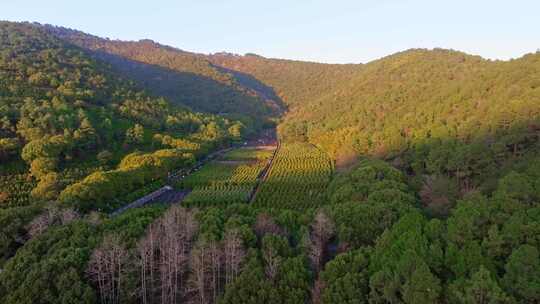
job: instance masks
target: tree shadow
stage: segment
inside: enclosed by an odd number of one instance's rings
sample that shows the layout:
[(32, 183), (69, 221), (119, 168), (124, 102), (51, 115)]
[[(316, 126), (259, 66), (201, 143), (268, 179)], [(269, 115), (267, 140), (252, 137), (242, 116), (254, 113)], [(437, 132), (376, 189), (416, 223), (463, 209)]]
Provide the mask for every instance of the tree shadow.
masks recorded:
[(211, 63), (211, 65), (219, 71), (233, 75), (235, 79), (239, 84), (256, 92), (258, 96), (260, 96), (270, 102), (275, 103), (281, 114), (287, 111), (287, 105), (283, 101), (276, 93), (274, 89), (260, 81), (253, 76), (248, 74), (224, 67)]
[(261, 91), (254, 89), (259, 95), (243, 91), (215, 80), (208, 77), (189, 72), (182, 72), (157, 65), (145, 63), (114, 54), (99, 50), (83, 49), (93, 57), (110, 65), (116, 73), (124, 79), (133, 80), (137, 86), (148, 91), (152, 94), (165, 97), (174, 103), (186, 106), (194, 110), (219, 114), (240, 114), (271, 117), (280, 114), (278, 110), (269, 105)]

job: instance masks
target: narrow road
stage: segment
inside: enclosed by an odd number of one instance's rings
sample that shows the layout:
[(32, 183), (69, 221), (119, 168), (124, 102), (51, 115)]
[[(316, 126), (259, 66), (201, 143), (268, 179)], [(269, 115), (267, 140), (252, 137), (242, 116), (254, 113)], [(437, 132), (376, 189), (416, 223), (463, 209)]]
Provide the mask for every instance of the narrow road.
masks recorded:
[[(227, 148), (213, 152), (197, 162), (191, 169), (181, 169), (175, 172), (167, 174), (167, 184), (161, 188), (140, 198), (129, 204), (117, 209), (109, 215), (113, 217), (123, 213), (124, 212), (129, 209), (136, 208), (157, 202), (168, 204), (180, 203), (189, 193), (189, 190), (177, 190), (169, 185), (180, 180), (197, 171), (206, 164), (222, 156), (231, 150), (243, 147), (257, 147), (253, 144), (267, 143), (265, 139), (256, 140), (246, 141), (243, 146), (238, 144)], [(252, 201), (260, 184), (265, 178), (268, 171), (272, 163), (280, 144), (278, 140), (278, 145), (267, 166), (260, 173), (257, 184), (251, 192), (249, 202)]]
[(273, 164), (275, 157), (279, 151), (279, 150), (281, 146), (281, 142), (277, 140), (277, 145), (267, 165), (261, 172), (257, 178), (257, 181), (249, 197), (248, 202), (249, 203), (251, 203), (255, 201), (256, 196), (258, 193), (262, 185), (266, 180), (269, 173)]

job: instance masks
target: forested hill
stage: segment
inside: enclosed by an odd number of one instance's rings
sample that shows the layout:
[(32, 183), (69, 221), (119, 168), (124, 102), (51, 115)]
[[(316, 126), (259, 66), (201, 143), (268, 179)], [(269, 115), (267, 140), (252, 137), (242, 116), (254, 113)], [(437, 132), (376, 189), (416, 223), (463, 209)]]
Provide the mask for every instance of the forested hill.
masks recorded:
[(159, 95), (168, 97), (172, 101), (189, 107), (196, 110), (215, 113), (240, 114), (251, 117), (262, 118), (274, 117), (283, 111), (283, 106), (278, 98), (272, 94), (272, 90), (254, 79), (248, 79), (248, 75), (240, 75), (215, 66), (203, 56), (160, 44), (150, 40), (130, 41), (110, 40), (66, 28), (47, 25), (36, 25), (64, 40), (91, 51), (91, 54), (109, 63), (117, 70), (133, 79), (141, 86)]
[(362, 65), (358, 64), (328, 64), (278, 59), (267, 58), (253, 54), (247, 54), (243, 56), (226, 53), (216, 53), (205, 57), (210, 61), (216, 65), (244, 73), (250, 75), (274, 89), (277, 94), (291, 111), (296, 107), (301, 107), (322, 95), (325, 95), (332, 91), (341, 84), (349, 82), (358, 71), (362, 69)]
[(383, 154), (401, 151), (413, 144), (428, 138), (457, 138), (468, 141), (473, 137), (494, 135), (498, 132), (532, 119), (536, 119), (539, 108), (540, 89), (538, 82), (540, 75), (540, 55), (529, 55), (513, 61), (488, 61), (478, 57), (448, 50), (410, 50), (369, 63), (350, 81), (300, 107), (290, 116), (283, 132), (293, 136), (306, 138), (336, 155), (343, 146), (352, 146), (358, 153)]
[[(0, 27), (0, 162), (0, 196), (1, 208), (27, 206), (30, 201), (29, 197), (31, 188), (34, 201), (56, 199), (61, 191), (64, 202), (73, 201), (73, 196), (78, 196), (78, 202), (92, 202), (92, 209), (110, 209), (126, 202), (112, 197), (135, 190), (176, 168), (190, 165), (193, 160), (233, 141), (237, 141), (254, 130), (249, 125), (215, 115), (193, 112), (184, 107), (171, 104), (164, 98), (151, 96), (136, 88), (133, 84), (110, 69), (108, 65), (90, 57), (80, 48), (67, 43), (39, 28), (28, 24), (1, 22)], [(67, 187), (90, 175), (84, 182), (75, 188)], [(110, 188), (118, 182), (126, 183), (119, 189)], [(76, 208), (85, 208), (77, 203)], [(110, 187), (108, 193), (103, 187)]]
[(531, 54), (519, 59), (506, 62), (485, 60), (479, 57), (455, 51), (439, 49), (431, 50), (415, 49), (396, 54), (362, 65), (332, 65), (272, 59), (252, 55), (240, 56), (217, 54), (207, 57), (215, 64), (250, 74), (272, 87), (291, 109), (280, 128), (282, 136), (311, 141), (319, 145), (337, 158), (342, 148), (352, 149), (359, 154), (386, 154), (390, 152), (399, 151), (424, 138), (445, 136), (466, 139), (471, 136), (493, 132), (510, 120), (514, 123), (534, 118), (539, 102), (539, 55)]
[[(361, 65), (332, 65), (227, 54), (202, 55), (185, 52), (148, 41), (130, 42), (112, 41), (65, 29), (26, 23), (0, 22), (0, 304), (40, 303), (218, 303), (222, 304), (339, 303), (540, 303), (540, 53), (509, 61), (492, 61), (450, 50), (410, 50)], [(248, 144), (245, 137), (278, 120), (279, 142), (270, 128)], [(141, 207), (138, 199), (150, 195), (156, 199)], [(138, 208), (122, 208), (135, 200)]]
[(150, 89), (196, 109), (212, 112), (241, 113), (256, 117), (284, 114), (278, 128), (281, 138), (311, 142), (323, 149), (339, 162), (347, 163), (358, 155), (371, 155), (392, 158), (434, 139), (463, 142), (482, 141), (512, 144), (507, 139), (532, 136), (539, 105), (539, 54), (531, 54), (512, 61), (491, 61), (456, 51), (440, 49), (431, 50), (415, 49), (402, 52), (365, 64), (326, 64), (267, 58), (253, 54), (239, 55), (224, 53), (205, 55), (186, 52), (147, 40), (135, 42), (113, 41), (62, 28), (46, 26), (46, 30), (63, 39), (92, 50), (129, 76), (133, 77)]
[[(394, 165), (409, 174), (411, 183), (420, 188), (430, 184), (454, 184), (463, 193), (475, 189), (490, 192), (499, 178), (511, 170), (538, 157), (540, 128), (540, 54), (529, 54), (518, 59), (507, 61), (493, 61), (451, 50), (437, 49), (411, 49), (362, 65), (333, 65), (270, 59), (254, 55), (238, 56), (227, 54), (217, 54), (207, 57), (215, 64), (249, 74), (272, 87), (288, 106), (289, 110), (278, 127), (282, 139), (308, 141), (328, 152), (336, 161), (337, 167), (346, 167), (356, 162), (358, 157), (373, 156), (391, 160)], [(431, 176), (431, 181), (426, 181), (426, 176)]]

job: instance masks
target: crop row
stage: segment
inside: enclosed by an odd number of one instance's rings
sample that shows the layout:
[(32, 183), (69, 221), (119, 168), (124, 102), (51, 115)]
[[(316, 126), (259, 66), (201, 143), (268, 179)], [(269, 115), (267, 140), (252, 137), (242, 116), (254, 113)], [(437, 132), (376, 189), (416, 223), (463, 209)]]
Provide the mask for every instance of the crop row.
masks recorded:
[(252, 190), (252, 186), (242, 185), (234, 185), (229, 184), (225, 185), (212, 185), (212, 186), (196, 188), (183, 200), (182, 204), (187, 207), (221, 206), (234, 203), (246, 202)]
[(270, 158), (274, 150), (267, 149), (249, 148), (240, 148), (231, 151), (224, 155), (223, 160), (236, 161), (259, 160), (264, 160)]
[(296, 209), (303, 209), (320, 206), (326, 201), (325, 190), (330, 180), (333, 169), (332, 162), (326, 154), (317, 148), (309, 144), (301, 143), (290, 143), (286, 144), (282, 144), (280, 149), (275, 158), (271, 168), (255, 199), (255, 204), (262, 207)]
[(35, 183), (31, 177), (27, 174), (15, 174), (11, 175), (0, 175), (0, 208), (4, 208), (24, 206), (30, 205), (31, 201), (30, 192), (35, 187)]
[[(204, 166), (198, 171), (190, 175), (180, 182), (179, 186), (184, 189), (188, 189), (192, 190), (182, 202), (187, 206), (196, 206), (201, 207), (213, 205), (220, 205), (247, 201), (257, 182), (257, 179), (267, 164), (268, 160), (261, 160), (257, 161), (249, 160), (244, 161), (214, 161)], [(257, 150), (249, 149), (254, 151), (249, 153), (256, 153)], [(269, 157), (271, 154), (266, 153)]]

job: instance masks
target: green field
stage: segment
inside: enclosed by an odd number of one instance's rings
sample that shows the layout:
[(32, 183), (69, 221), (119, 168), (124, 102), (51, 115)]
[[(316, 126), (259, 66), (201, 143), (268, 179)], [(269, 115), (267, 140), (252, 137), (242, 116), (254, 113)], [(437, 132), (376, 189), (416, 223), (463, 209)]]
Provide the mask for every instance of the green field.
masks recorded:
[(32, 202), (30, 195), (31, 190), (35, 187), (36, 183), (28, 174), (14, 174), (10, 175), (0, 175), (0, 208), (5, 208), (26, 206), (31, 204)]
[(300, 143), (283, 144), (276, 156), (265, 181), (262, 185), (255, 199), (255, 205), (263, 207), (295, 209), (302, 209), (321, 206), (324, 202), (325, 198), (325, 189), (330, 180), (333, 169), (332, 163), (326, 154), (312, 145)]
[(272, 154), (271, 150), (261, 150), (249, 148), (241, 148), (227, 153), (222, 159), (214, 161), (205, 165), (198, 171), (188, 176), (183, 180), (178, 183), (177, 187), (193, 190), (183, 201), (183, 205), (188, 206), (196, 206), (201, 207), (208, 206), (223, 205), (238, 202), (247, 202), (248, 199), (257, 181), (257, 178), (266, 165)]
[(223, 160), (237, 161), (258, 160), (264, 160), (270, 158), (273, 153), (273, 150), (262, 149), (252, 148), (242, 148), (231, 151), (224, 155)]

